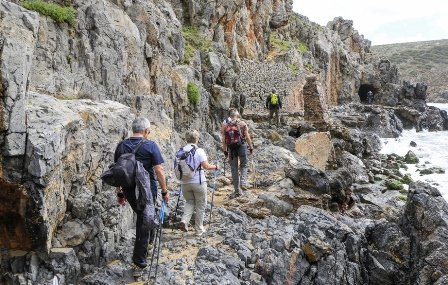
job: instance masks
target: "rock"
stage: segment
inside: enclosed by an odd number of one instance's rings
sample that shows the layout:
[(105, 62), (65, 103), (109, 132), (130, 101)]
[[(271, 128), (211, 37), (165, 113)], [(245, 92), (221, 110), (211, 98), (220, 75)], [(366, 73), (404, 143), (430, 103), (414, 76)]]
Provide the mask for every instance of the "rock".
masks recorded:
[(406, 155), (405, 156), (404, 161), (409, 164), (416, 164), (420, 161), (419, 160), (415, 153), (411, 151), (408, 151)]
[(448, 274), (448, 270), (445, 265), (448, 261), (448, 242), (447, 238), (448, 230), (448, 204), (443, 198), (438, 190), (426, 184), (419, 182), (410, 184), (408, 197), (405, 210), (400, 224), (404, 232), (411, 239), (412, 249), (410, 258), (414, 261), (410, 270), (410, 279), (411, 283), (419, 282), (427, 284), (446, 278)]
[(52, 248), (50, 252), (51, 263), (50, 267), (55, 273), (64, 275), (66, 282), (72, 282), (76, 279), (80, 272), (80, 264), (76, 255), (73, 248)]
[(325, 171), (328, 163), (332, 156), (334, 151), (332, 143), (329, 137), (330, 135), (329, 133), (317, 132), (312, 132), (303, 135), (297, 139), (295, 145), (295, 149), (298, 154), (302, 156), (313, 166), (323, 171)]
[(412, 147), (416, 147), (417, 146), (416, 142), (412, 141), (410, 143), (411, 148)]
[(439, 167), (429, 167), (431, 168), (426, 168), (419, 171), (421, 176), (422, 175), (437, 174), (444, 174), (445, 172), (445, 170), (443, 168)]
[(260, 199), (263, 200), (267, 208), (271, 210), (272, 214), (273, 214), (277, 216), (285, 216), (292, 212), (292, 210), (295, 208), (289, 203), (281, 200), (274, 195), (270, 193), (265, 193), (261, 195), (260, 194)]

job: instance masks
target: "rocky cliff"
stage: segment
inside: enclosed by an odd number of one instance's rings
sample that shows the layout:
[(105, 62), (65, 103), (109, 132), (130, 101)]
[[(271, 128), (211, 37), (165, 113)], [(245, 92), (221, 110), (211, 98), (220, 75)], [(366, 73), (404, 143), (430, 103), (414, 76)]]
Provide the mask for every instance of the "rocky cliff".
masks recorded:
[[(0, 0), (0, 185), (1, 281), (7, 284), (46, 284), (57, 278), (60, 284), (120, 284), (131, 281), (129, 261), (135, 224), (131, 208), (117, 206), (113, 188), (102, 184), (99, 175), (111, 161), (115, 145), (129, 134), (130, 122), (137, 116), (147, 116), (152, 122), (152, 137), (163, 150), (172, 195), (177, 192), (170, 168), (172, 152), (182, 144), (181, 134), (189, 127), (202, 131), (201, 143), (212, 161), (220, 158), (218, 126), (230, 106), (239, 107), (253, 132), (255, 148), (251, 181), (258, 184), (241, 198), (230, 200), (226, 197), (230, 190), (228, 178), (224, 175), (218, 178), (217, 209), (206, 239), (198, 240), (175, 232), (167, 233), (160, 266), (159, 283), (165, 284), (442, 284), (447, 277), (446, 258), (438, 253), (446, 251), (447, 205), (436, 189), (413, 183), (407, 196), (397, 190), (388, 190), (388, 180), (404, 180), (394, 159), (379, 157), (380, 137), (397, 137), (404, 128), (439, 130), (448, 129), (447, 114), (425, 104), (426, 88), (424, 84), (399, 84), (398, 69), (387, 60), (376, 61), (370, 54), (370, 42), (357, 33), (351, 21), (336, 18), (323, 27), (292, 11), (292, 1), (118, 1), (96, 0), (52, 1), (76, 8), (76, 23), (71, 25), (23, 8), (15, 1)], [(283, 127), (273, 131), (267, 124), (263, 100), (273, 86), (284, 98)], [(375, 92), (374, 105), (364, 105), (369, 89)], [(199, 89), (197, 101), (192, 100), (188, 85)], [(435, 262), (426, 265), (428, 257)]]

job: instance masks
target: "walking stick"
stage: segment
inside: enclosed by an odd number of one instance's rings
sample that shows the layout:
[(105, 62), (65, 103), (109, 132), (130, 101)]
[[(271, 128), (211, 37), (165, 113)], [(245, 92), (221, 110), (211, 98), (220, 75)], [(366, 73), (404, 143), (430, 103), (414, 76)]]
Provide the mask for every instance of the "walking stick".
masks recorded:
[[(148, 284), (151, 277), (151, 274), (153, 262), (155, 254), (156, 248), (158, 249), (158, 254), (157, 258), (156, 263), (155, 280), (157, 276), (158, 260), (159, 262), (160, 248), (161, 244), (162, 232), (164, 216), (165, 205), (165, 201), (162, 199), (162, 204), (161, 211), (159, 217), (160, 222), (159, 227), (157, 230), (156, 235), (154, 242), (154, 246), (151, 258), (150, 267), (148, 275)], [(158, 241), (158, 247), (157, 245), (156, 247), (157, 243)]]
[(253, 153), (251, 158), (252, 162), (252, 166), (253, 182), (253, 189), (255, 190), (257, 188), (256, 173), (256, 168), (254, 160), (254, 156)]
[(174, 225), (176, 221), (177, 213), (178, 208), (179, 204), (180, 197), (182, 193), (182, 191), (181, 187), (179, 188), (178, 199), (176, 205), (174, 216), (172, 227), (172, 233), (174, 230)]
[[(212, 194), (211, 206), (209, 222), (209, 228), (210, 228), (212, 216), (213, 205), (215, 190), (216, 192), (216, 179), (218, 172), (217, 174), (217, 170), (215, 170), (214, 174), (214, 178)], [(217, 161), (217, 167), (218, 165), (218, 159)]]
[(161, 221), (160, 230), (159, 243), (158, 248), (158, 252), (156, 264), (155, 275), (155, 281), (156, 283), (158, 268), (159, 260), (161, 248), (162, 242), (162, 234), (164, 218), (164, 213), (165, 203), (163, 199), (162, 202), (162, 210), (160, 216)]
[(223, 167), (223, 172), (225, 178), (226, 175), (226, 158), (227, 158), (224, 154)]

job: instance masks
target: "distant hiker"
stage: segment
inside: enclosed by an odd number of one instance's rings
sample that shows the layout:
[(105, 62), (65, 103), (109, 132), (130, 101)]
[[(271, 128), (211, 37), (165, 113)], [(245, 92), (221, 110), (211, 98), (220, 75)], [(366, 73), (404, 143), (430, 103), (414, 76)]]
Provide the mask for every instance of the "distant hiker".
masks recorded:
[(269, 125), (271, 125), (271, 122), (274, 115), (275, 115), (275, 119), (276, 125), (278, 128), (280, 124), (280, 118), (279, 111), (282, 107), (282, 103), (280, 95), (277, 93), (275, 88), (273, 88), (271, 94), (267, 96), (266, 102), (266, 106), (269, 110)]
[(178, 178), (180, 182), (183, 195), (186, 201), (186, 203), (180, 224), (180, 229), (185, 232), (189, 231), (188, 225), (194, 211), (196, 211), (195, 216), (195, 230), (197, 236), (201, 236), (205, 231), (203, 223), (207, 201), (207, 184), (204, 170), (218, 170), (218, 166), (210, 164), (209, 165), (205, 151), (197, 146), (200, 134), (197, 130), (188, 130), (185, 134), (186, 145), (177, 152), (175, 167), (182, 172)]
[(373, 93), (370, 89), (367, 93), (367, 100), (368, 104), (372, 104), (373, 100)]
[(251, 155), (253, 151), (253, 146), (251, 138), (249, 134), (249, 129), (246, 123), (242, 120), (240, 118), (238, 111), (234, 110), (230, 112), (230, 121), (228, 122), (221, 128), (222, 144), (225, 156), (229, 159), (229, 163), (231, 168), (232, 178), (232, 183), (234, 187), (234, 191), (229, 198), (234, 198), (241, 195), (241, 189), (246, 190), (249, 188), (247, 182), (248, 160), (248, 149)]
[(237, 109), (233, 107), (230, 107), (228, 113), (228, 117), (225, 119), (224, 120), (221, 125), (221, 133), (223, 133), (223, 129), (231, 120), (230, 115), (233, 111), (237, 111)]
[[(144, 192), (140, 192), (137, 198), (135, 189), (118, 189), (117, 195), (122, 192), (137, 216), (136, 223), (136, 236), (133, 253), (132, 261), (137, 268), (133, 274), (137, 277), (147, 265), (147, 250), (150, 239), (150, 230), (153, 236), (155, 226), (151, 224), (150, 216), (154, 215), (154, 206), (148, 202), (155, 203), (157, 196), (156, 174), (160, 185), (162, 198), (167, 202), (169, 201), (169, 194), (166, 186), (164, 169), (161, 165), (164, 161), (158, 146), (154, 141), (148, 140), (150, 132), (150, 123), (148, 119), (144, 118), (136, 118), (132, 124), (132, 136), (119, 143), (115, 151), (114, 161), (116, 162), (122, 154), (130, 153), (136, 150), (135, 155), (135, 159), (140, 162), (144, 169), (138, 170), (136, 176), (140, 175), (144, 177)], [(153, 198), (148, 200), (146, 205), (139, 204), (141, 195), (145, 195)]]

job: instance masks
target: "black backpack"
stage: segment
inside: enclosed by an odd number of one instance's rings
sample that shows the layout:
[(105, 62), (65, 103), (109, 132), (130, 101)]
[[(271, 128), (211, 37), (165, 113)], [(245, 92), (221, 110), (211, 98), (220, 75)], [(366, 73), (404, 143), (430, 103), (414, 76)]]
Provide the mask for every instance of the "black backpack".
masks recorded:
[[(137, 159), (136, 161), (135, 155), (138, 150), (146, 141), (145, 139), (141, 139), (143, 140), (136, 146), (132, 152), (128, 153), (123, 153), (118, 159), (116, 163), (111, 164), (107, 170), (103, 172), (100, 177), (105, 183), (115, 187), (120, 187), (128, 189), (132, 189), (136, 187), (135, 180)], [(123, 142), (120, 147), (123, 151)]]

